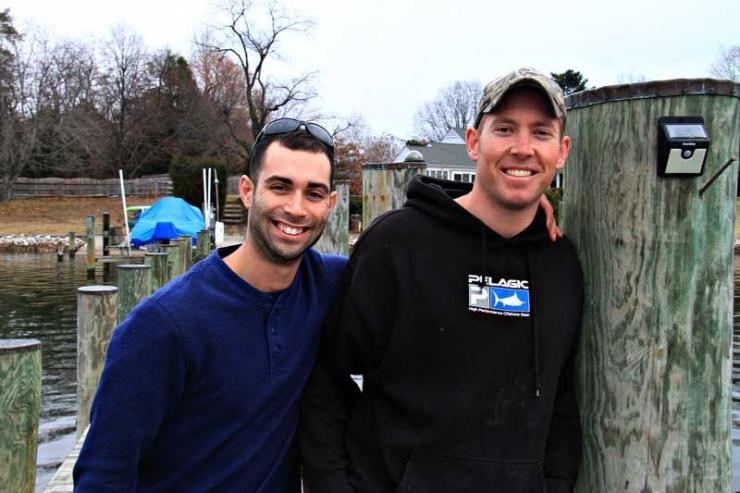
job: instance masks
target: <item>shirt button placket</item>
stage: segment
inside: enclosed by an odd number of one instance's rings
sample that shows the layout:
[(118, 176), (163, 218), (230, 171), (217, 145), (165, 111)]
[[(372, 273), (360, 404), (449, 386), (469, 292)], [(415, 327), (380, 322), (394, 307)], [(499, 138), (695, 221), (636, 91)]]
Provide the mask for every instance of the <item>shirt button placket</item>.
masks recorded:
[(282, 307), (281, 305), (277, 305), (273, 308), (269, 322), (269, 336), (271, 351), (272, 371), (278, 374), (282, 373), (283, 362), (282, 353), (283, 350), (282, 331), (278, 332), (278, 328), (280, 321), (280, 312)]

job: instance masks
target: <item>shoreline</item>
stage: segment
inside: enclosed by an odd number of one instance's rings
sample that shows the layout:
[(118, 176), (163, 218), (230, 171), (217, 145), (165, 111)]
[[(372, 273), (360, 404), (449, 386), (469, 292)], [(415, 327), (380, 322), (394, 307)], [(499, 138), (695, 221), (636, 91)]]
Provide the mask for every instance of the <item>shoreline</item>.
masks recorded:
[[(31, 234), (4, 234), (0, 236), (0, 253), (52, 253), (57, 252), (60, 245), (64, 254), (69, 253), (69, 240), (67, 235)], [(75, 236), (75, 252), (78, 252), (81, 248), (85, 246), (85, 241)]]

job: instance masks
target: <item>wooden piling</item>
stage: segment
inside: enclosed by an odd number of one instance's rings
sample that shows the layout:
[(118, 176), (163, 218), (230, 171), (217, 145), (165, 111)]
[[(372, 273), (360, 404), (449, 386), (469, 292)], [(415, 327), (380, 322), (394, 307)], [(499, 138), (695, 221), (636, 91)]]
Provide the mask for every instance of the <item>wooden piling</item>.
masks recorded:
[(122, 264), (117, 266), (117, 273), (118, 295), (117, 303), (118, 311), (118, 323), (122, 322), (138, 303), (149, 295), (150, 291), (150, 284), (151, 266), (139, 264)]
[(86, 219), (86, 226), (87, 230), (86, 241), (86, 252), (87, 280), (94, 280), (95, 276), (95, 264), (96, 260), (95, 249), (95, 216), (89, 214)]
[(41, 342), (34, 339), (0, 339), (0, 492), (33, 493), (35, 488), (36, 465), (38, 434), (38, 424), (41, 400)]
[(177, 277), (183, 273), (183, 265), (181, 259), (180, 251), (181, 247), (174, 240), (170, 240), (172, 243), (159, 245), (162, 252), (167, 254), (167, 264), (168, 280), (171, 280)]
[(197, 240), (196, 255), (194, 259), (196, 262), (206, 257), (210, 254), (211, 247), (210, 230), (205, 229), (198, 232)]
[(182, 269), (185, 273), (192, 265), (192, 261), (193, 257), (192, 252), (192, 236), (188, 235), (182, 235), (177, 238), (177, 244), (179, 244), (181, 249), (181, 255)]
[[(107, 210), (102, 211), (102, 227), (103, 231), (102, 242), (102, 250), (103, 256), (109, 256), (110, 254), (111, 235), (110, 234), (110, 219), (111, 213)], [(103, 263), (103, 274), (104, 282), (107, 282), (110, 276), (110, 265), (107, 263)]]
[(76, 253), (76, 244), (75, 233), (73, 232), (69, 232), (68, 235), (68, 255), (70, 258), (74, 258)]
[(150, 252), (145, 254), (145, 264), (151, 266), (150, 283), (151, 281), (151, 292), (155, 291), (166, 284), (169, 280), (170, 276), (169, 275), (167, 257), (167, 253), (159, 252)]
[(343, 255), (349, 255), (349, 181), (343, 180), (335, 182), (335, 189), (337, 193), (337, 197), (335, 206), (327, 222), (323, 233), (315, 247), (318, 250), (325, 253), (331, 253)]
[(426, 168), (426, 164), (422, 162), (405, 162), (401, 163), (371, 164), (363, 166), (363, 213), (362, 226), (366, 229), (376, 217), (388, 211), (401, 207), (405, 201), (405, 193), (409, 182), (415, 175), (420, 173)]
[(111, 214), (109, 210), (102, 211), (102, 226), (103, 230), (102, 243), (102, 248), (103, 256), (110, 256), (110, 246), (111, 242), (110, 229), (110, 218)]
[(117, 309), (118, 287), (96, 285), (78, 288), (77, 295), (77, 409), (76, 428), (78, 440), (89, 423), (90, 408), (99, 382), (112, 332), (118, 322), (117, 315)]
[[(584, 454), (577, 492), (727, 492), (731, 490), (731, 344), (733, 301), (733, 243), (737, 166), (722, 175), (700, 198), (699, 189), (738, 148), (740, 140), (740, 83), (704, 79), (664, 81), (609, 87), (578, 93), (569, 98), (567, 133), (573, 142), (565, 173), (563, 230), (576, 243), (585, 274), (585, 300), (577, 382), (584, 436)], [(658, 118), (664, 116), (702, 116), (711, 141), (703, 177), (675, 178), (657, 176)]]

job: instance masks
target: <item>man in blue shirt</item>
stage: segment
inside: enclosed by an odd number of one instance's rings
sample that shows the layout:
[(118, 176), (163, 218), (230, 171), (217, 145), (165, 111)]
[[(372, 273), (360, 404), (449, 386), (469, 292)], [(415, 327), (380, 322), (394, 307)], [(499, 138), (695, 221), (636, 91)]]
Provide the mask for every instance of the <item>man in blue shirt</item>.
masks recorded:
[(114, 333), (91, 414), (90, 429), (74, 470), (75, 491), (183, 491), (296, 492), (301, 491), (294, 439), (298, 418), (298, 400), (312, 368), (318, 346), (320, 326), (345, 261), (343, 257), (322, 255), (308, 248), (316, 242), (335, 203), (333, 140), (321, 126), (284, 117), (267, 124), (252, 150), (249, 175), (240, 177), (240, 194), (249, 214), (246, 238), (240, 246), (220, 249), (141, 303)]

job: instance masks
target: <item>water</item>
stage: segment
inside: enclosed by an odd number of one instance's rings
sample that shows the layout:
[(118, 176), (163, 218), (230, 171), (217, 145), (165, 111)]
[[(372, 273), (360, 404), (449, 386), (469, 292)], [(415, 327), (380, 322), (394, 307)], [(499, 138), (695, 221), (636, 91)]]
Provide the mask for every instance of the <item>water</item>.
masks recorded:
[(0, 338), (35, 338), (42, 341), (42, 402), (40, 415), (36, 491), (41, 492), (75, 443), (76, 382), (76, 289), (86, 284), (85, 256), (70, 260), (67, 256), (60, 264), (54, 254), (0, 254)]
[[(42, 340), (42, 405), (40, 417), (36, 491), (41, 492), (75, 443), (76, 386), (76, 289), (86, 284), (85, 257), (81, 256), (71, 260), (66, 257), (60, 264), (53, 254), (0, 254), (0, 338), (36, 338)], [(740, 255), (736, 255), (734, 274), (736, 288), (734, 300), (735, 311), (733, 343), (733, 402), (732, 406), (733, 428), (733, 492), (740, 492)], [(97, 271), (97, 279), (101, 278), (103, 272)]]

